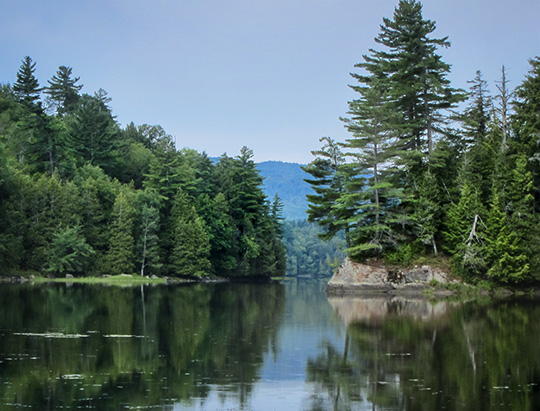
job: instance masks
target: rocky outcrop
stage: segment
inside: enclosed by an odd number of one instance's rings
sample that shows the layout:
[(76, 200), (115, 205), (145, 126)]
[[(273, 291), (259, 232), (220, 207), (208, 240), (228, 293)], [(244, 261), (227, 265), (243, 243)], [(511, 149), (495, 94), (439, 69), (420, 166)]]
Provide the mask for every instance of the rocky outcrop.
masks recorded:
[(398, 294), (399, 293), (420, 293), (427, 288), (435, 281), (440, 284), (445, 284), (451, 281), (449, 273), (440, 268), (429, 266), (425, 266), (409, 268), (402, 268), (380, 265), (382, 264), (361, 264), (353, 262), (347, 258), (329, 282), (326, 291), (330, 294), (380, 293)]

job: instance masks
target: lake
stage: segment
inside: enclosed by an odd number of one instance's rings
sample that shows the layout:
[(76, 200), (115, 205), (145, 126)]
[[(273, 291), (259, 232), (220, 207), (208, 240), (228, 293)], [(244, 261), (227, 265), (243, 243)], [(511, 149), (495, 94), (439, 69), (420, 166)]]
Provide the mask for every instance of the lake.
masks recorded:
[(471, 301), (450, 300), (433, 302), (423, 299), (397, 297), (327, 298), (324, 293), (325, 282), (311, 280), (293, 280), (278, 284), (208, 284), (123, 288), (111, 286), (0, 284), (0, 409), (64, 409), (263, 410), (540, 410), (540, 302), (529, 299), (494, 300), (488, 298)]

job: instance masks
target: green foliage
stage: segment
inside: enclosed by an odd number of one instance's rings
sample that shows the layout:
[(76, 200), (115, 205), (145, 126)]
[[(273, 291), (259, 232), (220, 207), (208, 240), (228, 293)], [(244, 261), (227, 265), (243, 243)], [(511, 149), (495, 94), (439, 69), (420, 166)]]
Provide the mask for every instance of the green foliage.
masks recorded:
[(318, 276), (331, 276), (337, 263), (338, 267), (345, 257), (344, 249), (345, 245), (344, 232), (339, 233), (329, 241), (325, 241), (320, 238), (322, 228), (314, 223), (310, 223), (304, 220), (298, 220), (294, 221), (285, 221), (283, 226), (284, 234), (284, 241), (287, 252), (287, 265), (286, 272), (288, 276), (297, 276), (301, 275)]
[[(316, 221), (326, 229), (324, 236), (330, 238), (341, 229), (345, 231), (348, 246), (346, 252), (352, 259), (360, 261), (381, 255), (392, 264), (407, 265), (423, 254), (439, 255), (441, 250), (451, 256), (453, 270), (472, 283), (488, 279), (503, 283), (525, 283), (537, 278), (532, 274), (540, 270), (539, 210), (540, 198), (540, 118), (538, 114), (540, 86), (540, 58), (531, 59), (531, 72), (516, 92), (515, 113), (510, 112), (512, 91), (507, 88), (508, 82), (503, 66), (502, 78), (497, 84), (496, 108), (480, 72), (476, 73), (468, 94), (452, 88), (447, 78), (451, 67), (442, 60), (436, 49), (450, 45), (447, 37), (432, 38), (436, 24), (422, 17), (422, 4), (415, 0), (400, 0), (392, 18), (384, 18), (376, 41), (383, 49), (371, 49), (356, 66), (361, 71), (351, 75), (359, 83), (351, 86), (358, 96), (349, 103), (348, 118), (343, 119), (351, 136), (344, 144), (325, 137), (322, 149), (312, 153), (317, 157), (303, 169), (314, 178), (306, 179), (316, 193), (307, 195), (309, 221)], [(450, 113), (466, 96), (469, 100), (462, 113)], [(462, 128), (451, 129), (448, 124)], [(350, 151), (341, 152), (342, 146)]]
[(83, 85), (76, 85), (80, 77), (72, 78), (72, 68), (64, 66), (60, 66), (55, 74), (49, 82), (49, 87), (45, 90), (56, 109), (58, 114), (68, 114), (73, 112), (76, 108), (80, 99), (79, 92)]
[(120, 130), (109, 104), (111, 100), (102, 88), (93, 94), (79, 95), (81, 86), (69, 67), (61, 66), (44, 91), (48, 96), (48, 109), (56, 109), (56, 115), (49, 115), (43, 110), (40, 98), (41, 89), (35, 75), (35, 63), (28, 57), (23, 60), (15, 85), (0, 85), (0, 266), (4, 275), (13, 270), (39, 272), (58, 275), (75, 273), (81, 275), (139, 273), (143, 276), (172, 274), (179, 277), (224, 276), (250, 276), (275, 277), (285, 272), (285, 249), (281, 239), (282, 207), (279, 200), (269, 203), (262, 189), (262, 178), (253, 160), (253, 152), (245, 146), (236, 158), (224, 156), (216, 166), (206, 154), (190, 149), (176, 150), (173, 138), (157, 125), (130, 125)]
[(13, 86), (13, 90), (24, 106), (33, 112), (41, 111), (41, 104), (39, 101), (41, 89), (38, 81), (34, 74), (36, 63), (27, 55), (23, 60), (17, 75), (17, 79)]
[(133, 236), (134, 224), (134, 216), (135, 210), (133, 204), (134, 193), (129, 187), (122, 187), (115, 200), (112, 213), (111, 232), (108, 251), (106, 257), (109, 269), (111, 274), (132, 274), (135, 270), (135, 256), (134, 251), (135, 241)]
[(86, 269), (88, 262), (88, 258), (94, 254), (94, 250), (85, 240), (81, 226), (78, 225), (73, 227), (68, 227), (61, 229), (54, 234), (51, 246), (48, 253), (46, 268), (46, 272), (56, 275), (80, 273)]
[(173, 232), (173, 247), (170, 259), (170, 263), (171, 271), (177, 276), (200, 277), (208, 275), (210, 270), (210, 260), (208, 259), (210, 250), (210, 241), (204, 227), (204, 223), (198, 215), (194, 207), (190, 205), (184, 192), (180, 188), (175, 199), (171, 216)]

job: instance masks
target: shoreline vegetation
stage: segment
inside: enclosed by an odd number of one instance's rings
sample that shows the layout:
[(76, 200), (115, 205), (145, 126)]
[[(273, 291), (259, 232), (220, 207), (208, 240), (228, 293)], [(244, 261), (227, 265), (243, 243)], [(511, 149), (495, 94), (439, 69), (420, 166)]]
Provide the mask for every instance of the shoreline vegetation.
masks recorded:
[(528, 287), (540, 284), (540, 115), (540, 56), (529, 59), (530, 71), (515, 89), (509, 89), (510, 80), (503, 65), (500, 79), (494, 83), (498, 94), (492, 95), (480, 70), (471, 80), (467, 91), (452, 87), (450, 80), (451, 65), (444, 62), (438, 50), (451, 46), (448, 37), (433, 37), (437, 24), (422, 16), (422, 4), (415, 0), (400, 0), (391, 18), (384, 18), (375, 41), (378, 48), (369, 49), (351, 75), (356, 98), (349, 102), (349, 112), (342, 120), (349, 133), (349, 139), (337, 141), (329, 137), (321, 137), (321, 149), (312, 152), (314, 159), (302, 169), (310, 175), (306, 180), (316, 193), (308, 195), (308, 221), (317, 223), (324, 229), (323, 238), (329, 239), (344, 231), (348, 258), (360, 263), (379, 258), (390, 265), (409, 266), (419, 255), (435, 260), (447, 256), (452, 272), (464, 282), (483, 287)]
[(133, 124), (121, 127), (114, 116), (107, 93), (101, 89), (92, 94), (81, 93), (82, 86), (70, 67), (62, 66), (43, 88), (35, 76), (36, 63), (28, 56), (23, 59), (14, 84), (0, 84), (0, 276), (15, 273), (36, 272), (45, 277), (94, 277), (105, 274), (115, 277), (126, 272), (143, 277), (174, 277), (188, 280), (206, 277), (271, 277), (284, 275), (286, 266), (285, 246), (282, 240), (283, 205), (278, 196), (268, 199), (262, 189), (263, 179), (253, 160), (253, 151), (247, 147), (242, 148), (239, 155), (231, 157), (225, 153), (217, 160), (189, 148), (178, 149), (174, 138), (159, 125)]

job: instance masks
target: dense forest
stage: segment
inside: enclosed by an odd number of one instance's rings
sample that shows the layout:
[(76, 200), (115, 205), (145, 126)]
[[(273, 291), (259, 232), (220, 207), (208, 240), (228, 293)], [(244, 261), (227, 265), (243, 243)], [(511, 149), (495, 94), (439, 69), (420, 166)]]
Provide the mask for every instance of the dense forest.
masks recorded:
[(36, 273), (52, 276), (120, 274), (163, 275), (194, 278), (211, 275), (225, 277), (244, 276), (279, 276), (285, 273), (285, 247), (282, 242), (282, 204), (278, 196), (269, 202), (261, 189), (262, 178), (252, 159), (254, 153), (245, 146), (236, 158), (224, 155), (215, 163), (205, 154), (189, 149), (177, 150), (172, 138), (159, 126), (130, 124), (122, 129), (114, 118), (107, 93), (101, 89), (92, 95), (81, 93), (82, 86), (70, 67), (62, 66), (43, 88), (34, 74), (36, 63), (26, 56), (18, 70), (15, 84), (0, 84), (0, 273), (4, 275)]
[(304, 167), (315, 193), (309, 196), (309, 221), (318, 222), (324, 229), (323, 237), (331, 238), (340, 231), (345, 232), (348, 254), (353, 260), (382, 259), (389, 263), (406, 265), (413, 263), (418, 256), (432, 256), (440, 259), (449, 258), (454, 272), (471, 282), (492, 281), (503, 283), (524, 284), (540, 280), (540, 85), (540, 57), (530, 59), (530, 72), (516, 90), (511, 88), (503, 65), (499, 82), (494, 83), (498, 94), (490, 95), (489, 88), (480, 71), (470, 80), (468, 91), (453, 88), (448, 79), (451, 68), (438, 53), (438, 49), (450, 47), (448, 37), (432, 38), (436, 23), (422, 16), (422, 4), (414, 0), (400, 0), (392, 18), (385, 18), (375, 42), (380, 49), (370, 49), (351, 75), (355, 82), (351, 87), (358, 97), (349, 102), (349, 111), (343, 121), (350, 134), (349, 140), (340, 142), (328, 137), (321, 139), (322, 149), (313, 152), (315, 159)]

